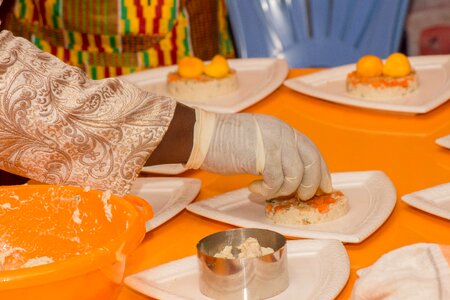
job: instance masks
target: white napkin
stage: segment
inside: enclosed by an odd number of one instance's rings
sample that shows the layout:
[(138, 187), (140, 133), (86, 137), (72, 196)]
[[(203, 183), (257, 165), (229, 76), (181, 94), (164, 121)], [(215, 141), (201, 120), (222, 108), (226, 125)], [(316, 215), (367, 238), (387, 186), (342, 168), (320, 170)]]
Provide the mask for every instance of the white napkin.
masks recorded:
[(407, 246), (394, 250), (382, 256), (372, 265), (368, 267), (357, 271), (359, 278), (354, 285), (351, 298), (353, 300), (385, 299), (432, 300), (446, 300), (450, 299), (450, 268), (438, 244), (431, 244), (421, 243)]

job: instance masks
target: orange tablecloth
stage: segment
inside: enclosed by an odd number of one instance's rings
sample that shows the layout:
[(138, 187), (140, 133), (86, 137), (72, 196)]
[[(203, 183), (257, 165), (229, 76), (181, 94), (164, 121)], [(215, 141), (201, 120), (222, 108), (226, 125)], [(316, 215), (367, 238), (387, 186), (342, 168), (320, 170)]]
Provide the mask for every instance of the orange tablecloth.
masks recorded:
[[(245, 112), (271, 114), (285, 121), (306, 134), (317, 144), (328, 164), (331, 172), (343, 172), (363, 170), (382, 170), (390, 177), (397, 189), (397, 204), (391, 216), (377, 231), (361, 243), (345, 245), (349, 255), (351, 267), (350, 279), (337, 299), (349, 299), (356, 276), (356, 270), (374, 263), (382, 254), (399, 247), (418, 242), (431, 242), (445, 244), (450, 244), (450, 221), (443, 219), (408, 206), (399, 199), (402, 195), (450, 181), (450, 151), (435, 144), (435, 139), (450, 133), (450, 101), (425, 115), (406, 115), (358, 108), (336, 104), (298, 93), (281, 85), (276, 91), (257, 104), (247, 109)], [(219, 231), (233, 228), (233, 226), (201, 217), (185, 210), (171, 220), (149, 233), (135, 252), (130, 256), (126, 270), (127, 275), (167, 262), (195, 254), (197, 242), (206, 235)], [(190, 171), (178, 176), (198, 178), (202, 180), (202, 188), (195, 202), (239, 188), (244, 187), (256, 177), (246, 175), (238, 176), (222, 176), (202, 171)], [(124, 286), (119, 296), (120, 300), (135, 300), (147, 298)], [(316, 71), (303, 69), (289, 71), (290, 78)]]

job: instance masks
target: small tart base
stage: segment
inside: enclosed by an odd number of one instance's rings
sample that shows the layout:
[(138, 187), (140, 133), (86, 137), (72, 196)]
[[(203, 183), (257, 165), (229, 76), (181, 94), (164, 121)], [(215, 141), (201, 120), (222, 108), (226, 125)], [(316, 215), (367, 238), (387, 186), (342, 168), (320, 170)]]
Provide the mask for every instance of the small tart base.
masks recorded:
[(419, 84), (416, 72), (412, 71), (409, 75), (402, 77), (391, 77), (387, 76), (365, 77), (358, 76), (354, 70), (353, 72), (349, 73), (346, 80), (346, 90), (349, 95), (362, 99), (382, 102), (391, 100), (393, 98), (402, 97), (412, 93), (418, 89)]
[(169, 73), (167, 79), (167, 90), (169, 94), (176, 98), (192, 102), (208, 102), (219, 96), (227, 95), (239, 89), (239, 85), (235, 70), (230, 70), (230, 72), (225, 78), (214, 78), (203, 74), (197, 78), (189, 79), (183, 78), (176, 72)]
[(314, 197), (307, 201), (301, 201), (296, 198), (267, 200), (265, 207), (265, 215), (276, 224), (297, 225), (304, 225), (321, 223), (330, 221), (339, 218), (347, 213), (349, 209), (348, 199), (341, 192), (337, 191), (330, 194), (326, 194)]

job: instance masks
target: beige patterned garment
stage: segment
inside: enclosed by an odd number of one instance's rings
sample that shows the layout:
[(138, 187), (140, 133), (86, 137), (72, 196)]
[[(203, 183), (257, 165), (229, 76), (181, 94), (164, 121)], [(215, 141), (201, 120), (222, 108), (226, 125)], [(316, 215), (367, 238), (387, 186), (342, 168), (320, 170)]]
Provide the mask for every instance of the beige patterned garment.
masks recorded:
[(100, 190), (109, 190), (118, 195), (123, 195), (128, 192), (132, 183), (150, 155), (160, 142), (172, 119), (176, 104), (173, 99), (146, 92), (117, 79), (91, 80), (79, 69), (67, 65), (53, 56), (39, 50), (27, 40), (14, 37), (9, 31), (1, 31), (0, 36), (0, 168), (13, 173), (47, 183), (82, 186)]

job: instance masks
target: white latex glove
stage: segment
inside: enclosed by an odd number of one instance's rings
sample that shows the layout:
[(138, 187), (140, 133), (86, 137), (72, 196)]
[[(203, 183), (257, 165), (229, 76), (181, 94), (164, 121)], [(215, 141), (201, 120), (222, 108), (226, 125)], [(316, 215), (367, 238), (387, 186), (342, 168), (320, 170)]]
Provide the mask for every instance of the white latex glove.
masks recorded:
[(331, 179), (326, 164), (318, 150), (311, 140), (281, 120), (267, 115), (249, 114), (214, 114), (196, 109), (197, 121), (194, 131), (194, 148), (187, 164), (188, 168), (198, 168), (220, 174), (236, 174), (245, 173), (263, 175), (263, 179), (252, 182), (249, 188), (252, 192), (260, 194), (267, 199), (297, 193), (300, 199), (306, 200), (313, 197), (319, 187), (325, 192), (332, 192)]
[(390, 252), (382, 256), (371, 266), (357, 271), (359, 278), (354, 285), (352, 293), (351, 300), (396, 300), (400, 299), (415, 300), (439, 300), (450, 299), (450, 268), (440, 247), (436, 244), (419, 243), (397, 249)]

